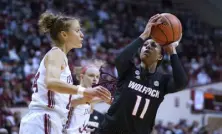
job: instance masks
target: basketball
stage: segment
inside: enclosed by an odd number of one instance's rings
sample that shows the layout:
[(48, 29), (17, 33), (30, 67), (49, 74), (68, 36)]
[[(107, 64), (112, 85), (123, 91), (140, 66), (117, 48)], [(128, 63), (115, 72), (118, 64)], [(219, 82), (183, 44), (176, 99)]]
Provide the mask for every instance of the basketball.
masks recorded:
[(153, 40), (161, 45), (166, 45), (176, 41), (179, 40), (180, 37), (182, 32), (182, 25), (180, 21), (175, 15), (168, 13), (162, 13), (161, 16), (162, 16), (161, 21), (162, 23), (153, 27), (152, 28), (151, 33), (151, 37)]

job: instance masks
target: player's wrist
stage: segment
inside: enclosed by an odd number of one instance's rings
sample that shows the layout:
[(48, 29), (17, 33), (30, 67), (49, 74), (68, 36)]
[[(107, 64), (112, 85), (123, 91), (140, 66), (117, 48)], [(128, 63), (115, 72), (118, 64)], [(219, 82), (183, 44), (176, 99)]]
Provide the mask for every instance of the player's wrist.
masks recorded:
[(171, 53), (171, 55), (176, 54), (177, 54), (176, 48), (174, 46)]
[(145, 34), (147, 33), (142, 33), (139, 37), (144, 41), (149, 38), (149, 35)]
[(174, 47), (170, 47), (172, 48), (168, 51), (168, 55), (170, 55), (170, 56), (174, 54), (177, 54), (176, 48)]

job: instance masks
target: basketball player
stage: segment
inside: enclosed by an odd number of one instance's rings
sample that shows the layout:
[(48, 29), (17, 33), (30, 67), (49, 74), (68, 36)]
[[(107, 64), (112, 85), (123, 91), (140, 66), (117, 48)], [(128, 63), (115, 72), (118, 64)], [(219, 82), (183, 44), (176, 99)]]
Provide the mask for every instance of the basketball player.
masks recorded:
[(93, 88), (86, 88), (79, 86), (72, 85), (72, 79), (70, 70), (68, 65), (68, 61), (66, 55), (71, 49), (76, 48), (82, 48), (83, 34), (80, 29), (79, 21), (75, 18), (61, 15), (56, 15), (47, 11), (40, 16), (39, 24), (40, 30), (44, 33), (49, 33), (53, 41), (55, 46), (45, 55), (41, 62), (33, 84), (33, 88), (34, 92), (32, 96), (32, 100), (29, 106), (29, 112), (26, 116), (22, 118), (20, 130), (20, 134), (61, 134), (62, 132), (63, 124), (65, 124), (71, 98), (70, 94), (79, 94), (88, 97), (93, 97), (98, 96), (104, 100), (110, 100), (110, 94), (108, 90), (100, 86)]
[[(93, 107), (94, 104), (102, 101), (100, 98), (96, 97), (92, 99), (90, 98), (84, 97), (80, 95), (73, 95), (72, 98), (71, 107), (69, 112), (68, 119), (66, 126), (66, 130), (67, 134), (89, 134), (92, 130), (87, 127), (89, 121), (90, 115), (92, 111)], [(81, 68), (77, 68), (76, 66), (75, 73), (76, 75), (78, 80), (80, 81), (80, 86), (87, 88), (91, 87), (94, 85), (98, 84), (100, 76), (100, 72), (99, 69), (102, 64), (100, 62), (96, 62), (93, 64), (88, 64), (88, 65)]]
[[(156, 43), (151, 39), (149, 39), (152, 26), (162, 23), (159, 21), (161, 16), (158, 14), (152, 17), (151, 17), (143, 33), (137, 39), (127, 46), (116, 58), (115, 63), (118, 73), (118, 77), (117, 90), (115, 94), (114, 100), (111, 105), (100, 127), (99, 134), (150, 134), (154, 125), (157, 110), (159, 106), (163, 100), (165, 95), (170, 93), (174, 93), (179, 91), (183, 89), (188, 83), (188, 79), (184, 69), (181, 64), (176, 51), (176, 46), (179, 42), (175, 42), (164, 47), (165, 52), (170, 55), (171, 63), (173, 74), (163, 74), (158, 71), (157, 68), (161, 61), (163, 57), (163, 51), (160, 45)], [(139, 50), (140, 54), (141, 64), (138, 66), (136, 66), (131, 62), (134, 55), (139, 51), (135, 50)]]

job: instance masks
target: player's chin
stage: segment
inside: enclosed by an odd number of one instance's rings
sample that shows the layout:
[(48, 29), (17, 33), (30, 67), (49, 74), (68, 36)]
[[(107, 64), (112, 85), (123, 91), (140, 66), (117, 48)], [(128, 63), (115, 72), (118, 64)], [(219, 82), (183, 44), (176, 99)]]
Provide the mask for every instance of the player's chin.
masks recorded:
[(82, 48), (82, 43), (80, 43), (76, 45), (76, 48)]
[(150, 56), (149, 55), (148, 53), (143, 53), (141, 57), (141, 59), (145, 59)]

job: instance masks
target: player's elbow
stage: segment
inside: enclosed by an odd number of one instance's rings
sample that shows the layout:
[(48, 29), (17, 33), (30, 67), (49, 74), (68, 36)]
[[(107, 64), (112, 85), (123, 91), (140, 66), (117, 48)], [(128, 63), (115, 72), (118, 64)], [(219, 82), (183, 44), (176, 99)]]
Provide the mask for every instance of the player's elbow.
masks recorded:
[(186, 88), (189, 82), (189, 80), (187, 76), (187, 74), (184, 78), (182, 85), (182, 88)]
[(53, 80), (49, 79), (45, 79), (46, 88), (49, 90), (51, 90), (54, 84)]
[(118, 55), (115, 59), (115, 65), (120, 65), (123, 59)]
[(178, 90), (179, 88), (179, 92), (180, 91), (186, 88), (187, 86), (189, 81), (187, 77), (184, 77), (183, 80), (182, 78), (180, 82), (178, 82), (177, 87)]
[(121, 70), (127, 66), (124, 66), (127, 60), (121, 56), (119, 54), (115, 59), (115, 61), (114, 62), (117, 69), (117, 70)]

